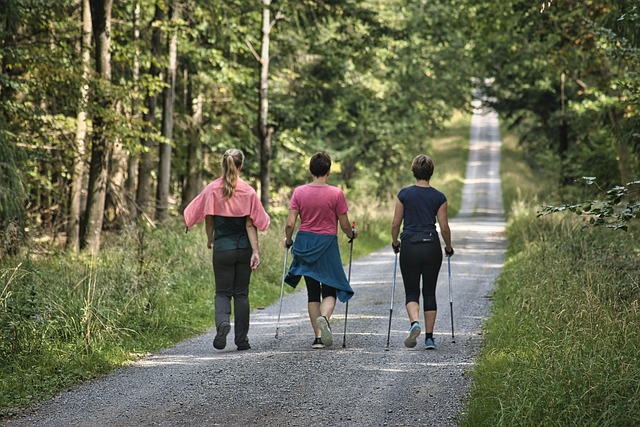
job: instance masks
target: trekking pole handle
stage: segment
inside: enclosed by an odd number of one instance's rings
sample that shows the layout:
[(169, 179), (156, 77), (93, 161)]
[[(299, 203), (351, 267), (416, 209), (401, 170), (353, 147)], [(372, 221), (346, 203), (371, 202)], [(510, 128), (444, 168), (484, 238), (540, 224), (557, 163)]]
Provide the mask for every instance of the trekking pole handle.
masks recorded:
[(355, 221), (353, 221), (351, 225), (352, 236), (351, 237), (349, 240), (349, 243), (352, 243), (355, 238), (356, 234), (356, 228)]

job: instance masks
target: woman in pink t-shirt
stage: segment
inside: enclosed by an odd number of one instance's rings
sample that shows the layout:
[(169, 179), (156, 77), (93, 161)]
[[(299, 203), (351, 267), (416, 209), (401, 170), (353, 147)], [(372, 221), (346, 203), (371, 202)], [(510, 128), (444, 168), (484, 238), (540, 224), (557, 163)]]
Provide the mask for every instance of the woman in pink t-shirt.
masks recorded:
[[(336, 299), (346, 303), (353, 294), (342, 265), (337, 238), (338, 226), (348, 238), (353, 239), (357, 238), (357, 232), (351, 227), (348, 216), (348, 206), (342, 190), (327, 183), (330, 174), (331, 158), (326, 152), (318, 152), (310, 159), (309, 168), (313, 178), (312, 182), (295, 189), (292, 196), (285, 230), (286, 236), (284, 245), (288, 248), (292, 246), (293, 260), (285, 280), (290, 285), (294, 287), (298, 284), (300, 278), (304, 276), (308, 294), (308, 310), (315, 337), (312, 348), (322, 348), (330, 346), (334, 343), (329, 321), (335, 307)], [(298, 217), (301, 221), (294, 244), (292, 238)]]

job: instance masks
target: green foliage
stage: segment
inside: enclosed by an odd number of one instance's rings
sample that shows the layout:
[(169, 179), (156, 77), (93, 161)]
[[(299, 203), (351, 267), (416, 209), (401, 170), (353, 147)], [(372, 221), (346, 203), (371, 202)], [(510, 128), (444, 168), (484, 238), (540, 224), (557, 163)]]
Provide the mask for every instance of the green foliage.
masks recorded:
[[(160, 95), (165, 85), (159, 74), (166, 66), (168, 52), (155, 53), (152, 36), (159, 29), (164, 39), (175, 26), (178, 31), (178, 75), (176, 93), (171, 192), (177, 196), (184, 188), (189, 142), (197, 138), (201, 157), (211, 163), (196, 165), (205, 182), (217, 174), (217, 154), (234, 145), (247, 153), (244, 173), (251, 182), (259, 175), (259, 140), (257, 136), (259, 62), (256, 57), (261, 48), (262, 3), (182, 1), (181, 20), (169, 21), (167, 2), (140, 1), (140, 38), (134, 39), (134, 2), (114, 3), (111, 48), (112, 82), (100, 82), (93, 71), (84, 82), (79, 43), (81, 36), (79, 3), (65, 0), (52, 7), (50, 1), (5, 2), (9, 7), (2, 9), (2, 58), (6, 73), (0, 74), (0, 109), (6, 119), (8, 138), (27, 149), (24, 185), (30, 205), (30, 225), (46, 231), (54, 240), (65, 229), (69, 208), (69, 185), (73, 177), (73, 161), (81, 147), (75, 145), (76, 118), (79, 111), (88, 112), (88, 142), (91, 138), (93, 117), (104, 119), (104, 134), (110, 142), (121, 144), (133, 165), (148, 148), (140, 141), (165, 142), (160, 135), (162, 101), (159, 97), (154, 117), (143, 117), (149, 110), (148, 96)], [(295, 186), (307, 181), (306, 160), (315, 150), (328, 150), (335, 160), (334, 183), (351, 189), (362, 175), (371, 178), (370, 192), (385, 200), (396, 179), (395, 172), (416, 152), (429, 150), (428, 142), (444, 125), (455, 108), (464, 108), (471, 94), (470, 44), (463, 30), (467, 22), (462, 2), (423, 2), (339, 0), (328, 3), (319, 1), (282, 1), (272, 4), (269, 80), (269, 125), (275, 129), (272, 142), (272, 206), (279, 206)], [(123, 182), (111, 182), (109, 200), (126, 201), (132, 194), (110, 194), (125, 191)], [(202, 99), (202, 120), (194, 120), (193, 99)], [(88, 82), (91, 93), (88, 103), (82, 101), (80, 88)], [(165, 16), (155, 22), (156, 3), (162, 7)], [(152, 161), (158, 154), (151, 147)], [(90, 146), (85, 146), (85, 162)], [(118, 177), (116, 169), (109, 176)]]
[[(429, 150), (428, 142), (445, 124), (454, 109), (466, 110), (476, 76), (495, 79), (487, 94), (497, 96), (494, 106), (523, 130), (523, 142), (547, 169), (555, 171), (561, 185), (571, 185), (577, 176), (598, 176), (605, 187), (631, 180), (639, 171), (638, 57), (637, 6), (633, 1), (551, 2), (541, 12), (539, 4), (521, 0), (505, 4), (481, 2), (477, 0), (433, 1), (370, 0), (304, 1), (283, 0), (271, 4), (272, 27), (270, 48), (269, 125), (273, 127), (272, 199), (276, 207), (293, 187), (307, 180), (304, 164), (311, 153), (322, 148), (333, 154), (336, 164), (333, 179), (351, 189), (361, 175), (373, 179), (372, 193), (384, 200), (406, 158), (416, 152)], [(178, 72), (171, 189), (176, 196), (185, 181), (188, 141), (195, 136), (202, 145), (204, 158), (210, 158), (232, 145), (247, 152), (245, 175), (254, 180), (259, 172), (257, 127), (259, 62), (255, 57), (261, 46), (261, 2), (182, 2), (181, 20), (169, 21), (167, 2), (160, 2), (166, 17), (153, 22), (156, 2), (141, 1), (140, 39), (134, 39), (133, 2), (115, 2), (113, 10), (111, 84), (97, 84), (94, 73), (88, 77), (93, 93), (88, 105), (82, 105), (79, 88), (84, 84), (78, 44), (81, 35), (79, 4), (71, 1), (4, 1), (0, 12), (0, 34), (3, 71), (0, 75), (0, 110), (6, 139), (27, 149), (24, 180), (33, 225), (48, 228), (54, 236), (65, 226), (73, 159), (77, 151), (74, 134), (78, 109), (87, 109), (90, 123), (94, 114), (106, 118), (108, 140), (121, 143), (134, 163), (145, 149), (140, 140), (160, 142), (161, 101), (152, 122), (142, 122), (146, 95), (159, 95), (164, 87), (159, 71), (166, 67), (167, 51), (156, 57), (152, 45), (153, 30), (179, 29)], [(194, 121), (191, 101), (197, 97), (203, 100), (202, 121)], [(198, 164), (205, 180), (216, 174), (215, 166)], [(96, 104), (98, 89), (112, 101), (106, 109)], [(134, 81), (136, 63), (140, 63), (140, 79)]]
[[(425, 141), (444, 125), (454, 108), (465, 104), (471, 92), (471, 80), (465, 75), (467, 54), (463, 36), (459, 32), (459, 18), (450, 14), (454, 6), (443, 7), (439, 2), (408, 4), (404, 2), (336, 2), (332, 8), (310, 10), (296, 5), (283, 13), (293, 17), (292, 24), (279, 22), (273, 48), (296, 55), (275, 56), (273, 124), (277, 127), (276, 139), (282, 144), (283, 152), (278, 151), (279, 169), (290, 170), (316, 150), (323, 149), (332, 152), (339, 163), (338, 178), (351, 188), (357, 175), (366, 174), (376, 182), (375, 194), (384, 198), (395, 178), (395, 171), (404, 165), (408, 156), (424, 149)], [(295, 186), (304, 176), (289, 174), (277, 179), (280, 185)], [(316, 30), (308, 34), (309, 26)]]
[[(594, 199), (579, 203), (567, 204), (556, 206), (552, 205), (544, 206), (537, 215), (539, 217), (559, 212), (568, 211), (580, 216), (587, 216), (589, 226), (604, 226), (614, 229), (628, 230), (628, 223), (634, 219), (640, 219), (640, 202), (637, 197), (631, 198), (632, 194), (631, 188), (640, 185), (640, 180), (636, 180), (623, 186), (617, 186), (605, 191), (600, 198)], [(582, 180), (588, 185), (596, 185), (596, 177), (583, 177)], [(633, 193), (639, 193), (636, 189)]]
[(638, 130), (639, 122), (638, 100), (640, 83), (637, 71), (640, 64), (640, 41), (637, 30), (637, 2), (604, 0), (587, 3), (574, 1), (552, 2), (512, 2), (506, 5), (474, 2), (476, 22), (473, 33), (478, 74), (493, 78), (493, 83), (487, 92), (496, 98), (491, 102), (518, 130), (528, 151), (543, 160), (542, 166), (556, 170), (558, 184), (571, 186), (580, 176), (597, 176), (605, 187), (614, 186), (633, 179), (640, 171)]

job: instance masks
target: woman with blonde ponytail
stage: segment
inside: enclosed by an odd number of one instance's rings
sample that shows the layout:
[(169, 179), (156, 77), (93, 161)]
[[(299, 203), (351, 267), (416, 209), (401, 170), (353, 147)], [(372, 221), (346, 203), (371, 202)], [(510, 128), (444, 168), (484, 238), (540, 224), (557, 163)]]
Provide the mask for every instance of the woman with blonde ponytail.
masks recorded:
[(244, 155), (241, 150), (235, 149), (229, 149), (224, 153), (222, 161), (223, 175), (224, 182), (223, 185), (223, 194), (226, 199), (230, 198), (233, 196), (235, 189), (239, 172), (244, 162)]
[(219, 350), (226, 348), (226, 340), (231, 328), (231, 301), (233, 300), (234, 316), (234, 341), (238, 350), (246, 350), (251, 349), (248, 338), (250, 309), (249, 300), (249, 287), (251, 272), (260, 266), (260, 257), (257, 230), (266, 231), (270, 224), (270, 219), (263, 207), (254, 189), (239, 177), (244, 161), (243, 151), (236, 149), (228, 149), (222, 157), (222, 176), (211, 183), (188, 205), (184, 212), (185, 221), (188, 228), (204, 220), (206, 225), (207, 247), (213, 250), (213, 266), (216, 291), (215, 296), (215, 309), (216, 335), (212, 345)]

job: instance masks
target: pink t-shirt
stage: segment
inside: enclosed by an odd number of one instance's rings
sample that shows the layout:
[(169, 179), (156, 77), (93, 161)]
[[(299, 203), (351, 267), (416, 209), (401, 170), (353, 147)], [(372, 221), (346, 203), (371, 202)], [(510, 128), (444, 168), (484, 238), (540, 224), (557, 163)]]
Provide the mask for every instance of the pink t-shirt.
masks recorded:
[(299, 231), (304, 231), (319, 234), (324, 234), (337, 235), (338, 225), (338, 217), (348, 211), (347, 203), (344, 195), (341, 189), (331, 185), (317, 186), (306, 184), (295, 189), (292, 196), (290, 204), (290, 210), (298, 210), (301, 220)]

